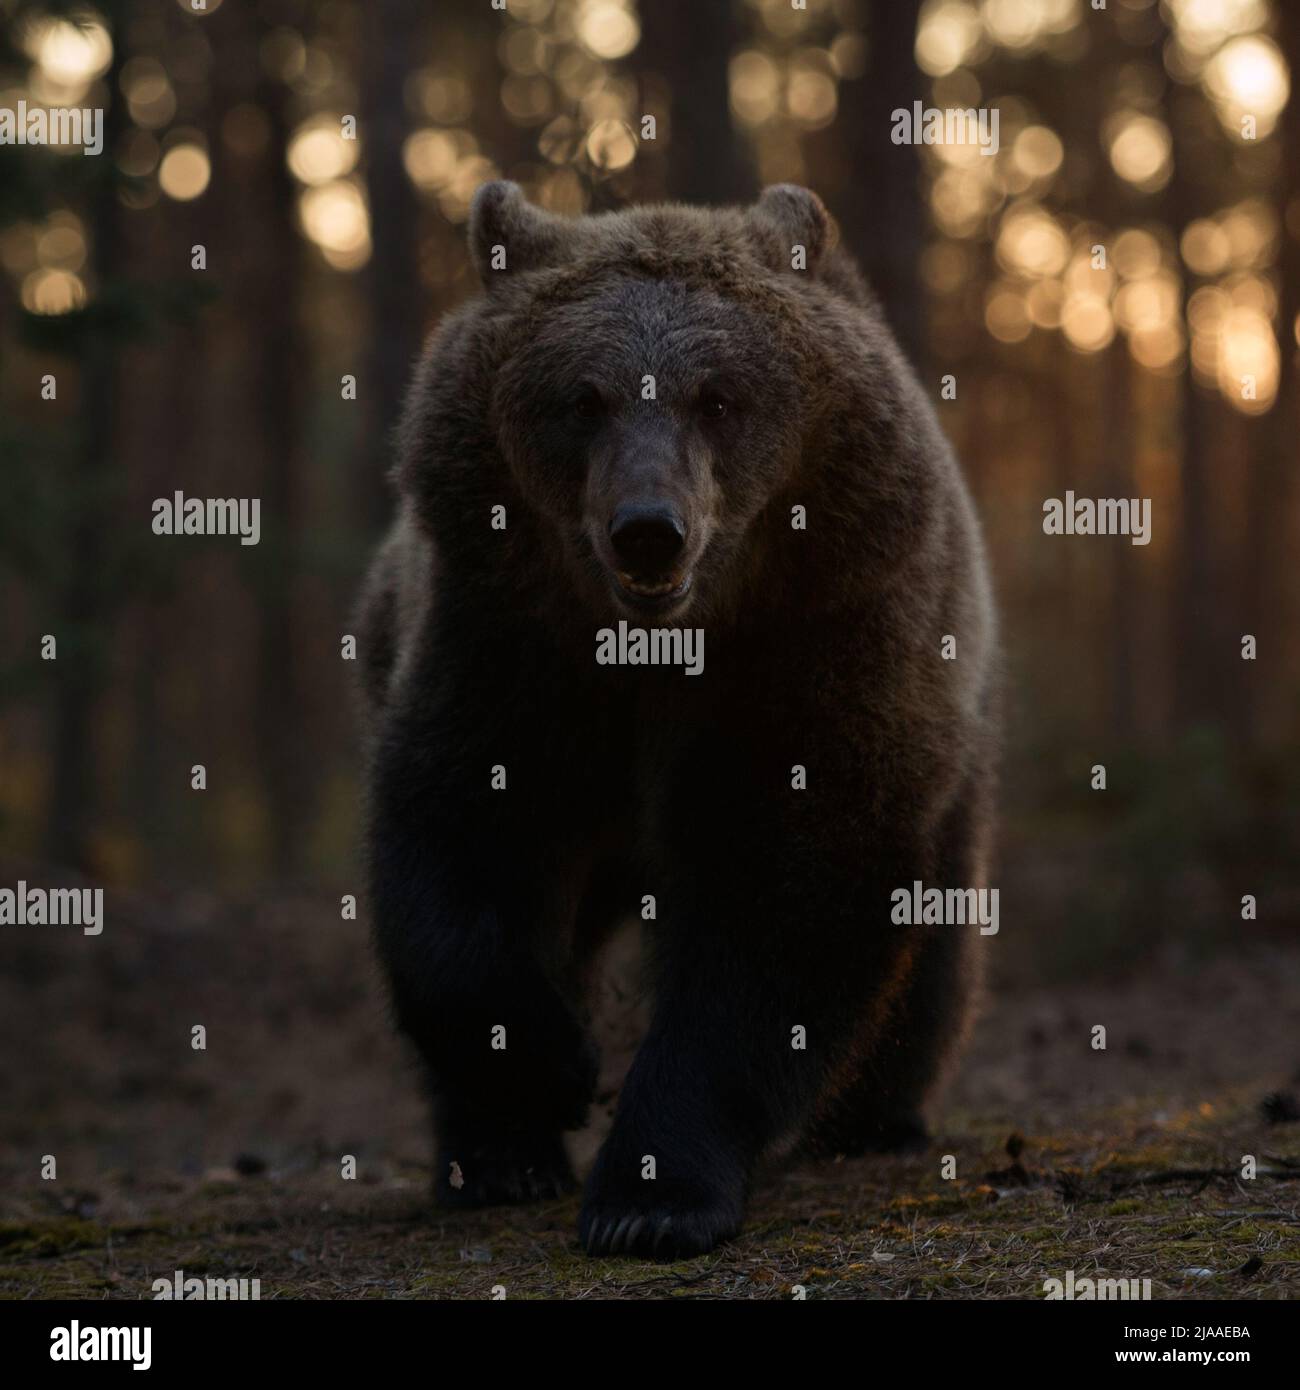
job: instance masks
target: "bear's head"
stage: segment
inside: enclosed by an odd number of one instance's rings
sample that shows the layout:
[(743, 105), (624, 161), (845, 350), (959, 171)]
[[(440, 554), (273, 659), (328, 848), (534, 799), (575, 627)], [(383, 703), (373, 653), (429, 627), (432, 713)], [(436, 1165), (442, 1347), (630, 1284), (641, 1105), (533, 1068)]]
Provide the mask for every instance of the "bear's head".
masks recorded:
[[(829, 417), (828, 405), (844, 412), (846, 361), (862, 351), (861, 312), (869, 304), (854, 271), (834, 249), (835, 227), (815, 194), (787, 184), (767, 189), (749, 209), (703, 209), (668, 205), (566, 219), (529, 204), (516, 184), (499, 180), (480, 187), (470, 210), (470, 248), (486, 291), (438, 335), (426, 366), (429, 393), (410, 453), (418, 461), (435, 453), (458, 522), (469, 491), (485, 506), (503, 486), (523, 504), (524, 520), (562, 566), (571, 595), (602, 614), (651, 615), (661, 624), (722, 611), (757, 563), (756, 521), (783, 499), (789, 529), (788, 491)], [(440, 512), (435, 498), (423, 511), (437, 535)]]

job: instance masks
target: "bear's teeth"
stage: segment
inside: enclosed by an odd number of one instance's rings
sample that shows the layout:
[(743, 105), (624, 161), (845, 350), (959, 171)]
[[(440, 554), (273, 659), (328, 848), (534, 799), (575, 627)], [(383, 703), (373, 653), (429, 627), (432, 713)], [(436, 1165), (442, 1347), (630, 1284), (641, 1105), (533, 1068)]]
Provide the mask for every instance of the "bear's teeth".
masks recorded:
[(678, 581), (670, 580), (657, 584), (649, 584), (639, 581), (628, 575), (620, 574), (620, 582), (629, 590), (640, 595), (651, 597), (670, 593), (678, 587)]

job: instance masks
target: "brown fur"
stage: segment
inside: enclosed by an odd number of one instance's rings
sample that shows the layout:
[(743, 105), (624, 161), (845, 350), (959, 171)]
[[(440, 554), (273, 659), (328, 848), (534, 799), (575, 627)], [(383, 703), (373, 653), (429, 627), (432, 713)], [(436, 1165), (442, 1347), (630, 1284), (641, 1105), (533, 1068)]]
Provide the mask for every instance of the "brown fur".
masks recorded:
[[(487, 290), (441, 325), (418, 367), (401, 433), (400, 516), (366, 583), (363, 633), (371, 772), (371, 872), (379, 949), (390, 974), (398, 1019), (427, 1061), (437, 1098), (442, 1199), (492, 1201), (552, 1190), (567, 1179), (558, 1133), (582, 1121), (593, 1072), (580, 991), (588, 956), (610, 923), (652, 893), (658, 909), (649, 933), (657, 980), (656, 1013), (589, 1185), (580, 1231), (591, 1251), (692, 1252), (735, 1230), (756, 1159), (783, 1137), (842, 1152), (917, 1140), (923, 1107), (959, 1036), (974, 975), (972, 927), (892, 926), (889, 894), (897, 887), (980, 887), (990, 851), (996, 718), (994, 618), (979, 532), (968, 494), (930, 406), (814, 195), (788, 186), (768, 190), (751, 210), (654, 207), (565, 221), (528, 206), (512, 184), (489, 184), (477, 194), (469, 235)], [(618, 520), (633, 503), (676, 519), (685, 596), (643, 600), (622, 586)], [(624, 618), (637, 626), (697, 626), (705, 632), (705, 671), (596, 665), (595, 632)], [(457, 1161), (469, 1190), (448, 1188), (442, 1168)], [(808, 768), (807, 790), (791, 789), (793, 765)], [(490, 788), (491, 767), (507, 768), (507, 790)], [(790, 1048), (794, 1025), (808, 1029), (807, 1050)], [(489, 1047), (494, 1025), (507, 1028), (505, 1052)], [(957, 638), (957, 660), (939, 657), (946, 634)], [(792, 507), (807, 508), (807, 530), (792, 529)], [(505, 506), (507, 529), (489, 527), (495, 506)]]

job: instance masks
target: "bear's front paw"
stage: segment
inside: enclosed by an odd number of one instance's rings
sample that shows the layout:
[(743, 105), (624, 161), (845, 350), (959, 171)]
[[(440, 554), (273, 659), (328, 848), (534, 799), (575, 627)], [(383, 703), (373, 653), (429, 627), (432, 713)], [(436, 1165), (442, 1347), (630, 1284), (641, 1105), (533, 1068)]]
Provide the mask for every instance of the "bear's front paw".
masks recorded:
[(562, 1142), (558, 1136), (543, 1138), (523, 1137), (446, 1143), (440, 1147), (434, 1192), (439, 1205), (451, 1208), (472, 1208), (490, 1205), (518, 1203), (557, 1197), (571, 1191), (576, 1184)]
[(724, 1201), (717, 1200), (710, 1204), (687, 1207), (670, 1204), (651, 1204), (647, 1206), (627, 1206), (599, 1204), (585, 1206), (579, 1221), (579, 1237), (588, 1255), (623, 1255), (667, 1260), (692, 1257), (706, 1253), (718, 1243), (735, 1235), (740, 1227), (742, 1212)]
[(629, 1181), (611, 1182), (608, 1169), (598, 1165), (589, 1181), (579, 1221), (579, 1239), (588, 1255), (623, 1255), (665, 1259), (699, 1256), (738, 1232), (744, 1215), (744, 1183), (737, 1177), (720, 1180), (697, 1176), (688, 1183), (664, 1183), (635, 1176)]

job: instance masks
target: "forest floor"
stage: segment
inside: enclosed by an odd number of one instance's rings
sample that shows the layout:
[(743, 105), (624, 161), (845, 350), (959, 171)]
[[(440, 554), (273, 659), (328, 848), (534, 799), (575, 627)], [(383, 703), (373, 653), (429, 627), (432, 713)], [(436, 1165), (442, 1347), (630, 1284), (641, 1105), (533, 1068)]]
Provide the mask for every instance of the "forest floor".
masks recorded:
[[(670, 1264), (584, 1257), (575, 1240), (578, 1197), (467, 1214), (438, 1212), (430, 1203), (426, 1125), (412, 1067), (389, 1030), (361, 931), (328, 902), (291, 897), (243, 904), (195, 894), (113, 901), (102, 937), (43, 927), (7, 936), (0, 1032), (7, 1095), (0, 1161), (0, 1298), (150, 1298), (153, 1280), (182, 1277), (257, 1278), (266, 1298), (511, 1298), (792, 1298), (798, 1285), (815, 1298), (1042, 1298), (1045, 1279), (1150, 1279), (1154, 1299), (1300, 1297), (1300, 953), (1275, 943), (1202, 959), (1158, 952), (1140, 974), (1040, 983), (995, 979), (927, 1154), (772, 1167), (757, 1184), (743, 1235), (708, 1256)], [(593, 1127), (573, 1141), (579, 1167), (589, 1161), (607, 1118), (612, 1080), (629, 1049), (637, 1011), (613, 1002), (604, 1015), (610, 1065)], [(1108, 1028), (1106, 1051), (1090, 1046), (1095, 1024)], [(57, 1179), (41, 1180), (43, 1155), (57, 1159)], [(191, 1049), (191, 1028), (207, 1028), (206, 1050)], [(356, 1156), (356, 1179), (340, 1176), (346, 1154)], [(1242, 1178), (1243, 1155), (1254, 1155), (1258, 1176)], [(941, 1175), (942, 1156), (955, 1158), (955, 1177)]]

